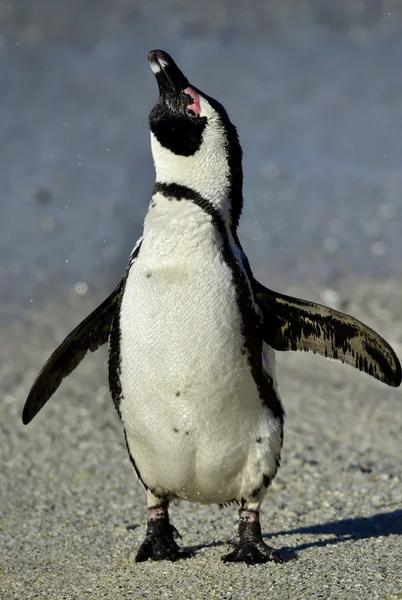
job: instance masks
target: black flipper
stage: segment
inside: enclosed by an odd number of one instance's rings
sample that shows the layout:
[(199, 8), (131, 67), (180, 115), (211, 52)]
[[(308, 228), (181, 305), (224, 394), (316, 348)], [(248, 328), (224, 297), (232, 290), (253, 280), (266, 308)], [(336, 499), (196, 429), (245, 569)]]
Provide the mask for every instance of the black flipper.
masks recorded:
[(89, 349), (92, 353), (108, 341), (112, 321), (120, 296), (124, 280), (122, 280), (109, 297), (87, 317), (73, 330), (53, 353), (42, 368), (31, 389), (24, 407), (22, 418), (23, 423), (27, 424), (32, 420), (61, 384), (62, 380), (72, 372), (84, 358)]
[(280, 351), (295, 350), (311, 351), (325, 357), (335, 359), (354, 367), (393, 387), (398, 387), (401, 382), (401, 365), (395, 353), (389, 344), (374, 331), (353, 317), (319, 304), (283, 295), (268, 289), (254, 279), (253, 288), (257, 302), (262, 312), (264, 321), (264, 341), (273, 348)]

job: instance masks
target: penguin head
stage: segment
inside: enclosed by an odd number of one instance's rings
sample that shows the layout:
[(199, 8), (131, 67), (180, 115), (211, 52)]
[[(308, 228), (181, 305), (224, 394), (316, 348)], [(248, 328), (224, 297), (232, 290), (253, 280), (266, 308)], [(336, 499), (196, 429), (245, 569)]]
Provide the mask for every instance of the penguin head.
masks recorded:
[(168, 54), (160, 50), (154, 50), (149, 53), (149, 64), (157, 80), (160, 95), (150, 114), (151, 143), (157, 182), (166, 183), (174, 183), (188, 187), (202, 196), (218, 210), (224, 220), (236, 229), (242, 209), (242, 153), (235, 126), (231, 122), (224, 108), (219, 102), (208, 96), (191, 84)]

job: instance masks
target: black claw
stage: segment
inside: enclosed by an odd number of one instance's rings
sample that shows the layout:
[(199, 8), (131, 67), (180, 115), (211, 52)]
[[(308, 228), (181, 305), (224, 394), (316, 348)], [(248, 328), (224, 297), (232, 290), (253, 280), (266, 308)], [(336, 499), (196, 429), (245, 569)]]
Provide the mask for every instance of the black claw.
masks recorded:
[(179, 539), (179, 538), (182, 539), (182, 537), (178, 530), (174, 526), (170, 524), (170, 526), (172, 534), (174, 540)]
[(282, 563), (282, 560), (278, 552), (278, 551), (267, 545), (261, 540), (257, 540), (253, 541), (249, 541), (238, 544), (233, 551), (226, 555), (221, 557), (223, 562), (244, 562), (248, 564), (257, 564), (272, 561), (278, 563)]

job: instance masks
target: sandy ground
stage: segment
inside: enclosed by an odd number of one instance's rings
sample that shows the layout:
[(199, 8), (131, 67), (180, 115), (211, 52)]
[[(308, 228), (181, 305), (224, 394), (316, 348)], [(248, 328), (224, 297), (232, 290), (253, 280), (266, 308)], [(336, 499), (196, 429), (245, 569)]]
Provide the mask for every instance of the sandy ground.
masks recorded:
[[(402, 415), (400, 390), (391, 389), (347, 367), (309, 355), (287, 353), (278, 356), (280, 390), (287, 410), (283, 465), (263, 506), (262, 525), (269, 543), (282, 550), (286, 563), (257, 566), (225, 565), (219, 560), (236, 529), (236, 508), (201, 507), (182, 502), (171, 506), (171, 518), (183, 537), (182, 544), (195, 551), (195, 557), (180, 563), (134, 563), (134, 557), (145, 531), (146, 508), (144, 492), (135, 477), (124, 446), (122, 432), (107, 389), (105, 351), (87, 357), (75, 374), (66, 380), (52, 400), (29, 427), (22, 426), (20, 415), (29, 386), (48, 353), (90, 306), (89, 300), (75, 297), (67, 307), (49, 306), (46, 312), (30, 313), (6, 329), (8, 344), (1, 344), (1, 493), (2, 562), (0, 587), (1, 597), (8, 600), (106, 598), (111, 600), (143, 598), (205, 599), (322, 598), (398, 598), (402, 596), (401, 557), (402, 512), (401, 453)], [(364, 280), (344, 283), (337, 301), (385, 335), (402, 355), (402, 290), (392, 283)], [(328, 288), (286, 290), (319, 300), (328, 295)]]

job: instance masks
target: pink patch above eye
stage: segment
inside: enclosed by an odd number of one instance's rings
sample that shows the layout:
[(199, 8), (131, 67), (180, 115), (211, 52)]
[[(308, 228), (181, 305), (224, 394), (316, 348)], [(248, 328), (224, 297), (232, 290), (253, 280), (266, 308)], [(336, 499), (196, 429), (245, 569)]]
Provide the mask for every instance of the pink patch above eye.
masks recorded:
[(199, 94), (192, 88), (191, 87), (187, 87), (184, 91), (184, 93), (188, 95), (192, 98), (193, 102), (193, 103), (188, 105), (185, 111), (190, 111), (188, 110), (194, 111), (194, 112), (198, 117), (200, 115), (201, 111)]

